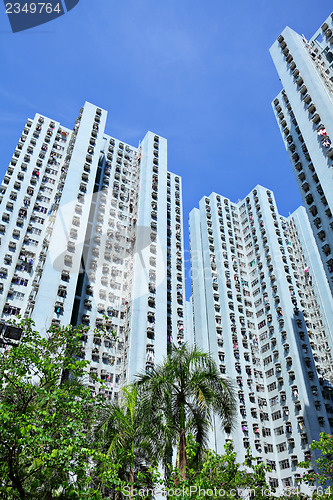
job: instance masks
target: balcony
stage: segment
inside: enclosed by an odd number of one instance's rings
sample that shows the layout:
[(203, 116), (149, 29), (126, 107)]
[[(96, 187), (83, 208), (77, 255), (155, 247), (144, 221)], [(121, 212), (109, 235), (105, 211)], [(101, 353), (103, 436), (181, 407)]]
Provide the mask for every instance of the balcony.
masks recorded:
[(300, 93), (303, 95), (305, 95), (307, 92), (307, 87), (304, 85), (302, 85), (300, 89)]
[(89, 324), (90, 320), (90, 316), (86, 314), (82, 315), (82, 323), (85, 324)]
[(308, 182), (304, 182), (301, 187), (302, 187), (302, 188), (304, 192), (308, 192), (309, 190), (309, 186)]
[(306, 199), (307, 204), (310, 205), (313, 203), (314, 199), (313, 200), (313, 196), (311, 193), (307, 195), (305, 199)]
[(148, 299), (148, 306), (152, 308), (155, 308), (155, 297), (153, 296), (149, 296)]
[(325, 244), (322, 248), (323, 253), (327, 256), (331, 253), (330, 246), (327, 244)]
[(154, 340), (155, 337), (154, 332), (154, 328), (152, 327), (147, 327), (146, 331), (147, 335), (147, 338), (151, 340)]
[(312, 103), (308, 106), (307, 111), (311, 114), (313, 114), (316, 110), (316, 108), (314, 104)]
[(320, 117), (318, 113), (317, 113), (312, 117), (312, 121), (315, 123), (318, 123), (320, 121)]
[(326, 237), (326, 234), (324, 230), (322, 230), (317, 234), (319, 235), (317, 235), (320, 240), (324, 241)]

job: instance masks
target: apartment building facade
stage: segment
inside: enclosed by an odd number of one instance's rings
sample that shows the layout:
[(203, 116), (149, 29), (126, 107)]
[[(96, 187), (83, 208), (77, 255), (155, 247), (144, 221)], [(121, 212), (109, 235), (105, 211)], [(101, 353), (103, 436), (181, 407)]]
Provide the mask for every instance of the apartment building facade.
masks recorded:
[(271, 465), (273, 471), (268, 475), (271, 486), (283, 488), (294, 484), (299, 474), (297, 463), (312, 457), (308, 446), (322, 431), (331, 432), (333, 428), (332, 342), (332, 298), (311, 228), (303, 208), (299, 209), (287, 219), (279, 215), (273, 193), (258, 185), (245, 199), (236, 204), (215, 193), (203, 198), (190, 215), (190, 234), (194, 336), (196, 344), (213, 354), (222, 374), (235, 379), (238, 404), (238, 421), (232, 434), (225, 435), (216, 421), (210, 444), (220, 453), (226, 440), (232, 438), (240, 460), (245, 458), (246, 450), (250, 447), (253, 454)]
[(333, 291), (333, 177), (333, 15), (332, 13), (309, 40), (287, 27), (281, 33), (270, 49), (271, 55), (281, 81), (283, 89), (273, 101), (273, 108), (286, 149), (288, 153), (316, 240), (331, 289)]
[[(37, 113), (34, 119), (27, 121), (0, 188), (0, 236), (1, 240), (0, 299), (1, 320), (5, 321), (18, 314), (34, 319), (38, 331), (45, 333), (51, 325), (83, 324), (90, 327), (89, 333), (82, 336), (82, 357), (91, 360), (90, 373), (101, 377), (108, 387), (102, 390), (108, 399), (116, 399), (122, 385), (134, 379), (136, 374), (151, 370), (155, 363), (163, 360), (170, 342), (180, 345), (185, 341), (186, 326), (183, 259), (183, 238), (181, 178), (167, 170), (167, 140), (149, 131), (137, 148), (105, 134), (107, 111), (85, 102), (72, 130)], [(106, 340), (94, 334), (94, 329), (102, 324), (117, 335), (117, 341)], [(86, 382), (94, 392), (99, 390), (88, 373)]]

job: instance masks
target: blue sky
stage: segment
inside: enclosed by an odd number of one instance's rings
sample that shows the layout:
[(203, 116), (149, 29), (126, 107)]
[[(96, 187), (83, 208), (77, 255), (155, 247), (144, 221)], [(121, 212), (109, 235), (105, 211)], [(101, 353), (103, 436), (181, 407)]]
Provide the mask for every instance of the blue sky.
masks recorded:
[(0, 29), (1, 71), (0, 88), (1, 114), (0, 118), (1, 178), (6, 169), (26, 119), (38, 112), (60, 121), (65, 126), (72, 127), (81, 105), (87, 100), (108, 110), (109, 114), (106, 132), (134, 145), (150, 130), (168, 138), (168, 169), (183, 176), (184, 225), (186, 236), (188, 214), (203, 196), (215, 191), (236, 201), (245, 196), (258, 182), (274, 191), (281, 214), (287, 215), (301, 204), (301, 198), (271, 107), (271, 101), (282, 88), (268, 49), (286, 25), (309, 38), (331, 12), (327, 2), (314, 3), (309, 0), (241, 0), (236, 3), (221, 0), (80, 0), (79, 4), (67, 14), (45, 25), (20, 33), (13, 34), (1, 3)]

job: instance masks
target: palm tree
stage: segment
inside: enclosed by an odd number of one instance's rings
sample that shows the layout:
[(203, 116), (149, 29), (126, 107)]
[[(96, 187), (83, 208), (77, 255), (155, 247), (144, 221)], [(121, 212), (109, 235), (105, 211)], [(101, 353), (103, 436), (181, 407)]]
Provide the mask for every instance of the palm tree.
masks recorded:
[[(138, 389), (137, 384), (132, 384), (122, 389), (119, 402), (114, 402), (110, 404), (106, 410), (96, 435), (101, 437), (102, 451), (112, 458), (115, 463), (121, 464), (120, 474), (121, 478), (128, 481), (131, 485), (131, 489), (129, 499), (133, 497), (134, 484), (136, 473), (139, 471), (147, 473), (149, 465), (157, 462), (158, 454), (157, 446), (158, 440), (154, 434), (154, 430), (148, 424), (148, 420), (143, 413), (144, 409), (140, 407), (140, 403), (138, 399)], [(116, 498), (120, 497), (116, 493)]]
[(138, 384), (140, 389), (141, 404), (145, 409), (144, 413), (152, 415), (154, 420), (151, 425), (152, 428), (157, 422), (161, 435), (160, 443), (165, 439), (165, 453), (170, 452), (173, 446), (178, 445), (178, 463), (182, 477), (186, 478), (187, 459), (186, 454), (186, 433), (192, 433), (198, 445), (198, 460), (208, 440), (209, 431), (212, 426), (213, 415), (220, 417), (222, 427), (229, 434), (235, 423), (235, 413), (236, 409), (234, 387), (232, 381), (226, 378), (222, 378), (217, 365), (210, 354), (205, 353), (196, 347), (190, 347), (185, 344), (179, 348), (172, 346), (163, 364), (155, 366), (149, 374), (143, 374), (139, 376)]

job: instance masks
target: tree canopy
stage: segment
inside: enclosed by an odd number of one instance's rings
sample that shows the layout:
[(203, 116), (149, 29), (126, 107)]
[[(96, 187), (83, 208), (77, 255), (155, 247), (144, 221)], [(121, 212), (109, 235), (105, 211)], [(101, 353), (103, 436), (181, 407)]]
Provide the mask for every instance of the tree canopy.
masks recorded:
[(87, 330), (82, 327), (51, 327), (45, 338), (35, 331), (32, 320), (20, 320), (15, 324), (24, 331), (20, 342), (6, 349), (0, 360), (0, 491), (8, 498), (50, 498), (70, 492), (75, 493), (91, 483), (92, 473), (91, 460), (108, 460), (94, 446), (93, 426), (98, 418), (104, 403), (102, 397), (93, 395), (82, 383), (89, 362), (79, 357), (81, 345), (81, 336)]
[(156, 365), (150, 373), (141, 375), (138, 381), (141, 392), (141, 398), (146, 409), (145, 414), (150, 414), (152, 418), (152, 428), (160, 427), (163, 432), (161, 436), (166, 446), (165, 454), (170, 453), (175, 443), (178, 448), (178, 458), (180, 470), (184, 470), (187, 466), (186, 451), (186, 435), (192, 432), (198, 445), (197, 450), (197, 459), (208, 442), (209, 431), (212, 427), (213, 415), (218, 416), (226, 433), (230, 433), (235, 423), (235, 410), (236, 406), (233, 382), (229, 378), (221, 377), (217, 365), (210, 354), (204, 352), (196, 347), (191, 347), (185, 344), (179, 348), (172, 346), (168, 355), (163, 363)]

